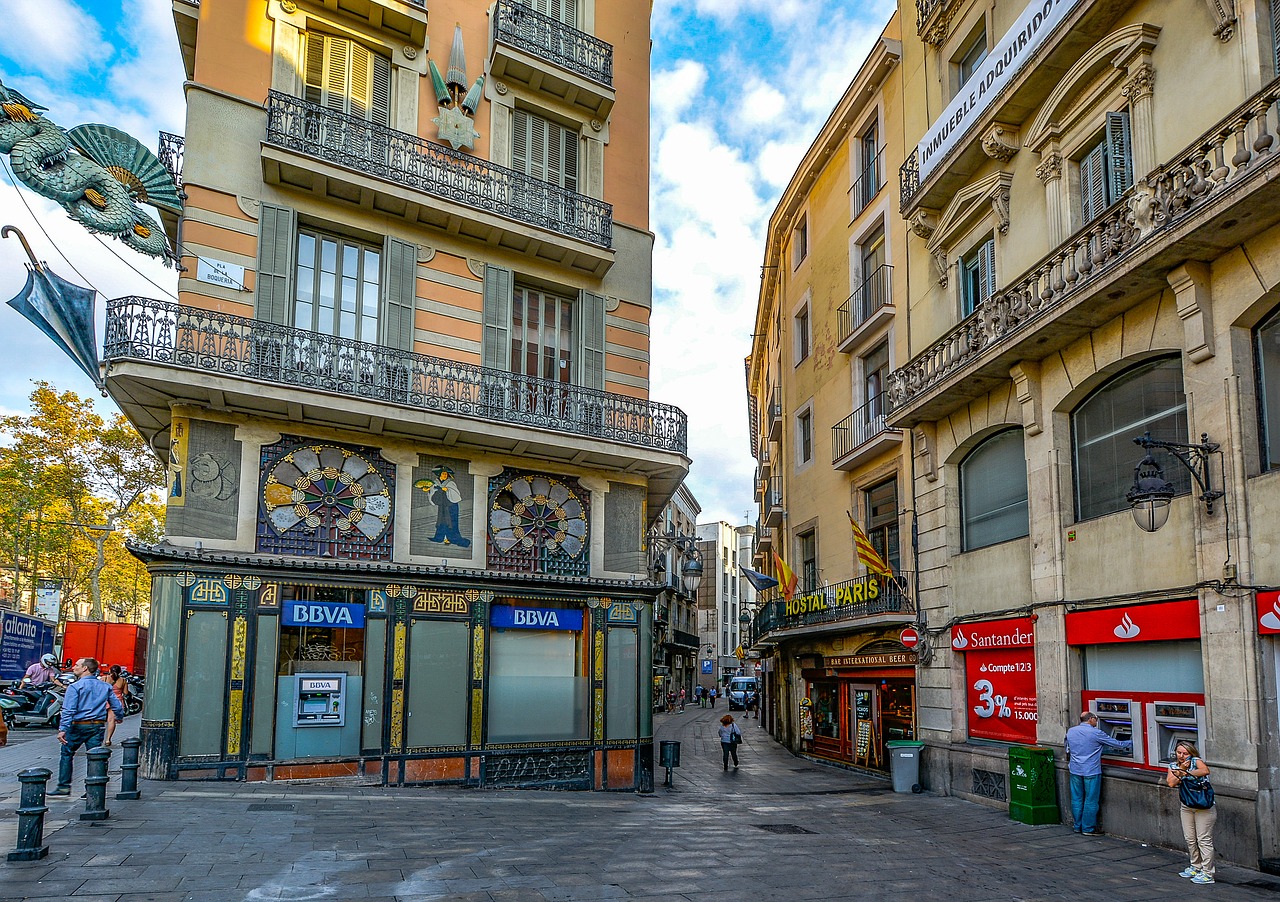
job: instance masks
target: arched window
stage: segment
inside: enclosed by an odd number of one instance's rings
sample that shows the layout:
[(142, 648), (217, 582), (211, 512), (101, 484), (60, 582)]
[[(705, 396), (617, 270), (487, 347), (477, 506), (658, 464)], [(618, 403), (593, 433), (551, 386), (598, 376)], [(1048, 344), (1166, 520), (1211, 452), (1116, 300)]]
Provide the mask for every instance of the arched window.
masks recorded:
[(1265, 471), (1280, 467), (1280, 310), (1276, 310), (1255, 329), (1255, 345), (1262, 464)]
[(1028, 496), (1023, 433), (1021, 429), (1009, 429), (985, 440), (970, 452), (960, 465), (962, 528), (962, 544), (965, 552), (1029, 535)]
[[(1125, 496), (1133, 485), (1134, 469), (1144, 453), (1132, 440), (1148, 432), (1158, 440), (1188, 442), (1188, 424), (1180, 358), (1172, 357), (1149, 362), (1122, 373), (1095, 391), (1072, 413), (1072, 432), (1077, 520), (1084, 520), (1127, 509), (1129, 505)], [(1191, 474), (1167, 453), (1156, 450), (1153, 455), (1164, 469), (1166, 477), (1180, 494), (1190, 492)]]

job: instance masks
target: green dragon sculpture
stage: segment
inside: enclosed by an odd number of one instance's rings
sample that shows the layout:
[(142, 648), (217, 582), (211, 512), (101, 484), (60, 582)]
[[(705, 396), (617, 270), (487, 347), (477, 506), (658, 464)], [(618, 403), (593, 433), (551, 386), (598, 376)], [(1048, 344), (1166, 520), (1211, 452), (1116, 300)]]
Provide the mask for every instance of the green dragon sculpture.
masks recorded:
[(58, 203), (73, 217), (92, 232), (112, 235), (134, 250), (173, 263), (176, 259), (160, 224), (138, 205), (144, 203), (182, 213), (182, 202), (175, 181), (159, 160), (131, 136), (104, 125), (81, 125), (67, 132), (40, 114), (45, 109), (0, 82), (0, 153), (8, 154), (16, 177), (37, 193)]

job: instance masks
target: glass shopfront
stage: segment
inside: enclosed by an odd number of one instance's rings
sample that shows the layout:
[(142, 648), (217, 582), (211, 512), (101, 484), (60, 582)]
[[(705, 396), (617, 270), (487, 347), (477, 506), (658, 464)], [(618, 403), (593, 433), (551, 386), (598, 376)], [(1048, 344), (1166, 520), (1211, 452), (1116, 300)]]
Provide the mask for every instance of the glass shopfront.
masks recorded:
[(805, 671), (808, 707), (812, 717), (813, 733), (807, 750), (815, 756), (887, 773), (889, 763), (885, 743), (892, 740), (916, 738), (915, 695), (914, 670), (909, 668), (851, 668), (846, 671), (829, 671), (820, 676), (814, 671)]
[(580, 740), (589, 738), (589, 680), (581, 609), (539, 608), (497, 604), (491, 611), (489, 702), (486, 735), (490, 744), (536, 741)]

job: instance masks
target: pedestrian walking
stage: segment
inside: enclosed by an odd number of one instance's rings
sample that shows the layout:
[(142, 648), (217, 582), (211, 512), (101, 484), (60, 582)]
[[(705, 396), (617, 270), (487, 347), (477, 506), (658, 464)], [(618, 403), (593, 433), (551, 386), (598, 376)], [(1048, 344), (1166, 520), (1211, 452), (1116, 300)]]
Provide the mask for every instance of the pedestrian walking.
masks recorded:
[(100, 664), (95, 658), (85, 657), (76, 661), (71, 668), (77, 680), (68, 687), (64, 696), (58, 734), (61, 750), (57, 787), (47, 794), (54, 796), (70, 795), (74, 754), (82, 746), (92, 749), (102, 744), (108, 710), (112, 710), (120, 721), (125, 717), (124, 708), (110, 686), (96, 678)]
[(723, 762), (723, 770), (728, 771), (728, 763), (731, 755), (735, 769), (739, 766), (738, 747), (742, 740), (741, 731), (730, 714), (725, 714), (720, 720), (721, 725), (718, 730), (722, 748)]
[(1098, 832), (1097, 823), (1100, 806), (1101, 776), (1101, 756), (1104, 748), (1113, 748), (1127, 752), (1131, 751), (1133, 742), (1116, 740), (1098, 727), (1098, 716), (1090, 710), (1080, 713), (1080, 722), (1066, 732), (1065, 745), (1069, 760), (1069, 776), (1074, 832), (1092, 835)]
[(1191, 741), (1179, 740), (1175, 746), (1175, 760), (1170, 763), (1166, 781), (1169, 786), (1178, 788), (1181, 802), (1180, 809), (1183, 832), (1190, 856), (1190, 864), (1179, 875), (1201, 885), (1215, 883), (1215, 853), (1213, 843), (1213, 832), (1216, 821), (1216, 810), (1213, 791), (1208, 779), (1210, 770), (1200, 757), (1195, 745)]
[[(112, 664), (108, 671), (100, 676), (101, 680), (109, 685), (123, 708), (124, 705), (124, 691), (127, 686), (127, 682), (123, 676), (123, 670), (119, 664)], [(115, 716), (114, 711), (108, 707), (105, 740), (103, 745), (108, 747), (112, 746), (112, 737), (119, 721)]]
[(679, 709), (682, 713), (685, 709), (686, 699), (686, 691), (684, 687), (681, 687), (678, 694), (679, 704)]
[(753, 692), (748, 692), (746, 696), (744, 707), (745, 712), (744, 716), (744, 720), (753, 717), (758, 719), (758, 702), (757, 693)]
[(674, 690), (669, 690), (667, 696), (667, 713), (671, 714), (675, 712), (676, 698), (676, 694)]
[(712, 686), (709, 691), (710, 707), (713, 708), (715, 707), (715, 703), (717, 696), (717, 690), (715, 686)]

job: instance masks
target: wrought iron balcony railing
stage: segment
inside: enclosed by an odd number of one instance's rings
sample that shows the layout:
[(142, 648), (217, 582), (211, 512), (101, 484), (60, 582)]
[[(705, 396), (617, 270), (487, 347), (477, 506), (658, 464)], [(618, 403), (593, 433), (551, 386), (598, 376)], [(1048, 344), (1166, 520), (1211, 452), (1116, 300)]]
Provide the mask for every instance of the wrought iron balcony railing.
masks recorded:
[(676, 645), (691, 649), (695, 649), (699, 647), (701, 643), (698, 635), (677, 629), (672, 629), (672, 642)]
[(183, 136), (161, 131), (159, 134), (158, 159), (174, 179), (175, 183), (180, 190), (184, 184), (182, 178), (185, 141)]
[(563, 23), (516, 0), (497, 0), (493, 18), (493, 35), (495, 43), (508, 44), (607, 87), (613, 87), (613, 49), (610, 44)]
[(837, 310), (838, 328), (842, 344), (856, 329), (866, 322), (879, 310), (890, 303), (892, 267), (885, 263), (878, 267), (861, 283), (850, 297)]
[(887, 430), (886, 418), (887, 408), (886, 400), (883, 394), (877, 396), (832, 427), (832, 458), (833, 464)]
[(763, 504), (766, 510), (777, 508), (778, 509), (782, 508), (783, 504), (782, 495), (782, 478), (779, 474), (769, 478), (764, 488)]
[(453, 361), (208, 310), (141, 297), (123, 297), (108, 302), (104, 356), (107, 362), (142, 360), (276, 385), (293, 386), (509, 425), (520, 425), (683, 454), (687, 453), (687, 416), (674, 406)]
[(865, 168), (853, 186), (853, 199), (854, 204), (853, 215), (857, 216), (868, 206), (878, 193), (883, 183), (881, 175), (881, 161), (883, 153), (883, 147), (876, 150), (872, 159), (866, 162)]
[(1276, 103), (1280, 96), (1279, 78), (1252, 97), (1182, 153), (1130, 189), (1118, 201), (1005, 287), (978, 305), (974, 312), (941, 338), (888, 377), (888, 392), (892, 410), (898, 410), (960, 372), (989, 348), (1011, 341), (1123, 266), (1128, 266), (1150, 245), (1223, 197), (1241, 198), (1242, 185), (1274, 177), (1278, 133)]
[(269, 92), (267, 142), (441, 198), (607, 248), (612, 246), (612, 205), (534, 177), (425, 140), (421, 138), (276, 91)]
[(907, 158), (901, 166), (899, 171), (900, 179), (900, 213), (904, 213), (908, 208), (912, 199), (918, 191), (920, 186), (919, 175), (918, 148), (913, 148)]
[(861, 576), (826, 586), (809, 593), (797, 593), (790, 602), (780, 597), (777, 589), (770, 590), (754, 618), (752, 637), (757, 642), (776, 631), (814, 625), (836, 623), (892, 614), (914, 615), (917, 608), (905, 589), (910, 585), (910, 572), (897, 572), (893, 580), (875, 576)]

